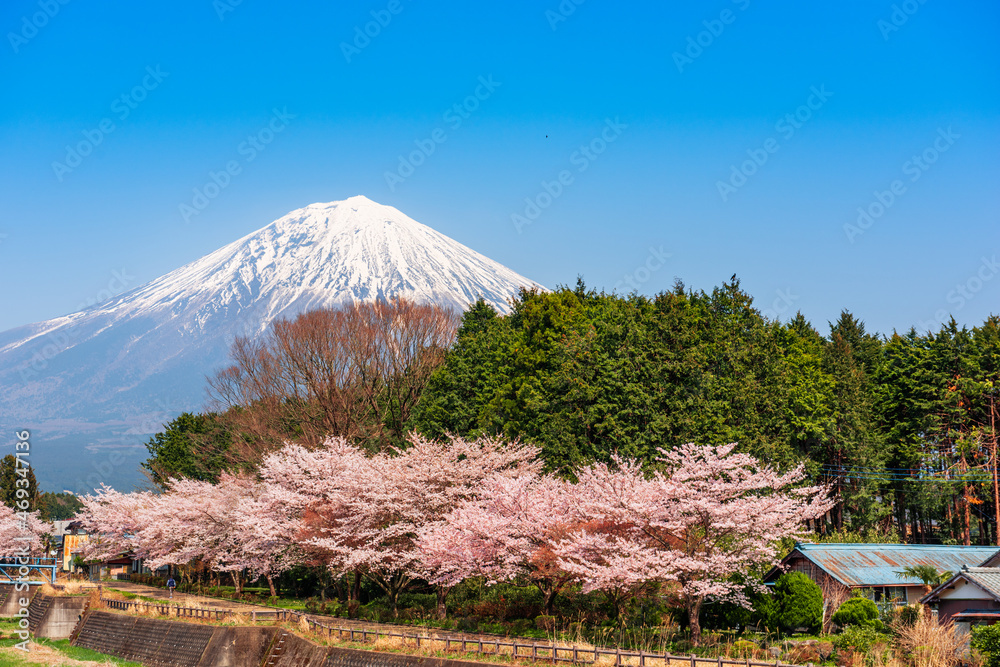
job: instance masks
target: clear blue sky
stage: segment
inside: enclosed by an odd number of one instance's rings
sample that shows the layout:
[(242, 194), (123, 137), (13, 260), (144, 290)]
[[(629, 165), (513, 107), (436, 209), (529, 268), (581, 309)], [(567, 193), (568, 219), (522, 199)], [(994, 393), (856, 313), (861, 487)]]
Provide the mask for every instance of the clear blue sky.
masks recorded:
[[(788, 2), (614, 3), (600, 0), (496, 3), (388, 1), (342, 3), (186, 0), (152, 6), (81, 0), (7, 0), (0, 11), (0, 64), (5, 93), (1, 112), (0, 330), (70, 312), (89, 300), (155, 278), (306, 204), (362, 194), (389, 205), (550, 287), (583, 277), (592, 287), (630, 291), (625, 276), (644, 294), (668, 289), (678, 277), (693, 288), (709, 289), (735, 274), (770, 314), (786, 317), (799, 308), (822, 330), (845, 307), (882, 332), (930, 323), (946, 311), (970, 326), (1000, 310), (1000, 224), (1000, 4), (983, 1)], [(202, 204), (195, 195), (232, 161), (238, 171), (197, 214), (184, 219), (180, 205)], [(430, 154), (400, 182), (386, 183), (418, 141)], [(525, 197), (546, 205), (519, 233), (511, 217), (526, 213)], [(858, 226), (859, 206), (878, 214)], [(562, 192), (550, 201), (541, 182)], [(66, 150), (83, 143), (79, 162)]]

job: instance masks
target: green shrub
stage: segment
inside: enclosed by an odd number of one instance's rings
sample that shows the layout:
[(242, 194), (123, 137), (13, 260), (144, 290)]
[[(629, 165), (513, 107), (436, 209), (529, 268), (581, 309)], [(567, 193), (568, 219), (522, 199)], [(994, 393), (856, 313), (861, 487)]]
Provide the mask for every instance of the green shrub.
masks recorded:
[(822, 592), (818, 585), (805, 574), (798, 572), (791, 572), (782, 575), (775, 584), (775, 588), (776, 625), (786, 632), (794, 632), (798, 627), (814, 632), (819, 630), (822, 624), (823, 602)]
[(734, 657), (745, 658), (751, 658), (755, 657), (758, 649), (758, 645), (750, 640), (741, 639), (734, 642), (731, 647), (731, 652)]
[(436, 609), (437, 601), (436, 595), (432, 593), (428, 594), (416, 593), (401, 593), (398, 599), (398, 605), (400, 609), (418, 607), (426, 611), (432, 611)]
[(918, 604), (910, 604), (897, 608), (893, 613), (894, 620), (900, 624), (906, 626), (913, 626), (920, 618), (923, 613), (923, 608)]
[(468, 633), (477, 633), (480, 629), (479, 620), (475, 617), (462, 617), (457, 620), (457, 630)]
[(875, 628), (865, 625), (853, 625), (848, 627), (839, 635), (834, 638), (832, 642), (839, 652), (855, 652), (865, 656), (874, 656), (879, 652), (875, 649), (880, 645), (885, 647), (892, 640), (889, 635), (879, 632)]
[(858, 597), (846, 600), (832, 616), (832, 622), (843, 628), (851, 626), (860, 626), (871, 627), (878, 630), (882, 630), (882, 624), (879, 618), (879, 611), (874, 602), (866, 598)]
[(766, 628), (770, 630), (777, 630), (778, 626), (778, 616), (779, 608), (776, 595), (773, 590), (765, 593), (756, 593), (751, 598), (753, 611), (746, 624), (753, 623), (762, 628)]
[(986, 667), (1000, 667), (1000, 624), (982, 625), (973, 626), (971, 636), (971, 640), (970, 644), (972, 648), (980, 652), (986, 661), (985, 663)]

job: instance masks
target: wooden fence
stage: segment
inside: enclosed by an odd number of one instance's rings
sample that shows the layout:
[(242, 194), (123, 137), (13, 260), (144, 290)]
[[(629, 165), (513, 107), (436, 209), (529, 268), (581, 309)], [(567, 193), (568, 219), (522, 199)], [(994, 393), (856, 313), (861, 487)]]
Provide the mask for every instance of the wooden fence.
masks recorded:
[(347, 639), (353, 642), (376, 642), (382, 638), (395, 638), (418, 647), (444, 643), (444, 651), (454, 650), (486, 656), (504, 655), (518, 659), (555, 663), (565, 662), (574, 664), (643, 667), (797, 667), (780, 661), (764, 662), (747, 659), (712, 658), (689, 655), (682, 656), (662, 653), (590, 647), (560, 646), (555, 643), (522, 643), (515, 640), (489, 637), (469, 638), (438, 637), (390, 630), (344, 627), (322, 624), (297, 611), (282, 609), (254, 610), (247, 612), (205, 609), (136, 601), (107, 599), (102, 596), (101, 600), (107, 608), (125, 611), (153, 611), (164, 616), (222, 621), (248, 618), (252, 621), (285, 621), (300, 622), (304, 619), (312, 631), (328, 638)]

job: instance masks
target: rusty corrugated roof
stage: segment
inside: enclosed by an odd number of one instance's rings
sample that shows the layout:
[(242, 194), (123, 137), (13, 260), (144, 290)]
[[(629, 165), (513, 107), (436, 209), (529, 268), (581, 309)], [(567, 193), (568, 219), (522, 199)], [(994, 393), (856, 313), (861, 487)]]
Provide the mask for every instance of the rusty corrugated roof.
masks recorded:
[(822, 544), (800, 543), (786, 560), (798, 552), (846, 586), (866, 586), (919, 585), (923, 583), (918, 579), (897, 576), (897, 572), (909, 566), (922, 565), (931, 565), (940, 571), (957, 572), (964, 566), (975, 567), (1000, 551), (996, 546), (972, 546), (846, 543)]

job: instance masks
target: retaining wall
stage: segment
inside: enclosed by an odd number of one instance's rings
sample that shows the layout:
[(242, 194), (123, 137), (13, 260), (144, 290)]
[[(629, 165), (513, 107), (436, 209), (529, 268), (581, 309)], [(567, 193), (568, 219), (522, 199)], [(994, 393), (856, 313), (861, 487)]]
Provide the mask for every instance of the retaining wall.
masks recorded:
[(275, 667), (485, 667), (482, 663), (319, 646), (275, 627), (249, 627), (215, 626), (137, 617), (92, 610), (85, 615), (73, 644), (141, 663), (150, 667), (256, 667), (270, 657), (269, 665)]
[(32, 635), (36, 637), (56, 639), (68, 639), (79, 622), (89, 598), (85, 596), (61, 597), (53, 597), (36, 594), (32, 598), (28, 608), (29, 628)]
[[(154, 667), (197, 667), (210, 642), (216, 628), (212, 626), (168, 621), (101, 612), (88, 612), (83, 620), (79, 632), (73, 644)], [(248, 662), (243, 665), (259, 664), (258, 660)]]
[(14, 584), (2, 584), (0, 587), (0, 617), (12, 617), (19, 614), (22, 608), (20, 601), (23, 597), (28, 603), (37, 590), (37, 586), (33, 587), (29, 586), (26, 590), (17, 591)]

